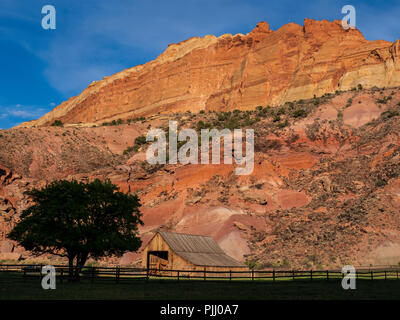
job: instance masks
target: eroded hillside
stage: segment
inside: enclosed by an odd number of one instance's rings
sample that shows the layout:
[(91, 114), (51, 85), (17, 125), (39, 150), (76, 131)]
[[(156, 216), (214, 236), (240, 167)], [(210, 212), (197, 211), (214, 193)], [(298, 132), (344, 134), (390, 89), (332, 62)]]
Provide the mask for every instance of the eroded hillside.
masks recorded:
[[(360, 265), (396, 263), (400, 261), (400, 164), (400, 92), (399, 88), (365, 89), (360, 88), (309, 99), (293, 101), (274, 108), (263, 105), (248, 111), (185, 113), (174, 113), (111, 123), (94, 127), (64, 127), (20, 128), (0, 131), (0, 241), (18, 218), (18, 214), (29, 202), (22, 193), (28, 188), (42, 186), (55, 179), (70, 178), (82, 179), (109, 178), (124, 191), (138, 193), (141, 199), (144, 224), (140, 231), (145, 244), (154, 229), (161, 228), (182, 232), (211, 235), (231, 255), (238, 259), (250, 261), (264, 267), (279, 266), (302, 268), (332, 267), (350, 263)], [(255, 132), (255, 165), (253, 173), (247, 176), (235, 176), (234, 165), (149, 165), (145, 160), (146, 144), (141, 137), (151, 128), (168, 128), (168, 120), (177, 120), (180, 128), (253, 128)], [(14, 252), (28, 258), (28, 253), (6, 241), (2, 244), (3, 258)], [(137, 262), (140, 257), (137, 253), (126, 253), (118, 262), (124, 264)]]
[(288, 101), (307, 99), (340, 90), (348, 90), (360, 84), (367, 88), (400, 86), (400, 39), (392, 43), (383, 40), (367, 41), (358, 29), (343, 29), (341, 21), (320, 21), (305, 19), (303, 25), (289, 23), (274, 31), (269, 28), (269, 24), (265, 22), (258, 23), (256, 28), (247, 34), (226, 34), (219, 37), (208, 35), (203, 38), (195, 37), (169, 46), (157, 59), (94, 82), (80, 94), (64, 102), (40, 119), (22, 124), (27, 127), (49, 125), (58, 119), (67, 124), (77, 124), (81, 122), (86, 125), (99, 124), (106, 121), (177, 112), (208, 110), (222, 111), (251, 110), (258, 105), (278, 106)]

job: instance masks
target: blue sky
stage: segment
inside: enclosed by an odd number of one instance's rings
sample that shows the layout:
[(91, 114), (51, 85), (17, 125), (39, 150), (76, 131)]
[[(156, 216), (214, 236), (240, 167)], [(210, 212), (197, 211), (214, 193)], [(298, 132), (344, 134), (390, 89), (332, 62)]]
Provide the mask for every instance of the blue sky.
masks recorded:
[[(400, 38), (400, 1), (348, 1), (332, 0), (318, 1), (282, 0), (278, 1), (256, 0), (239, 1), (223, 0), (142, 1), (132, 0), (0, 0), (0, 128), (8, 128), (27, 120), (36, 119), (70, 97), (78, 94), (92, 82), (138, 64), (144, 63), (155, 58), (171, 43), (178, 42), (194, 36), (203, 36), (209, 34), (220, 35), (226, 33), (249, 33), (259, 21), (268, 21), (273, 31), (290, 22), (302, 24), (304, 18), (323, 19), (342, 19), (341, 9), (344, 4), (352, 4), (357, 9), (357, 27), (368, 40), (382, 39), (392, 41)], [(41, 28), (42, 7), (48, 4), (54, 5), (57, 13), (57, 30), (45, 30)]]

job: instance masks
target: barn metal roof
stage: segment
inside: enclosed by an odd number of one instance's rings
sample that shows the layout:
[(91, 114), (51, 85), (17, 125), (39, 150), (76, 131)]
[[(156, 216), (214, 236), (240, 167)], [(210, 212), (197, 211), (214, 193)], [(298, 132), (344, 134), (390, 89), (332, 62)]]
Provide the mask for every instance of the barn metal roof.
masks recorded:
[(166, 232), (164, 231), (160, 231), (158, 232), (167, 243), (173, 251), (186, 260), (198, 266), (212, 266), (235, 267), (245, 267), (245, 265), (228, 256), (219, 246), (213, 238), (206, 236)]

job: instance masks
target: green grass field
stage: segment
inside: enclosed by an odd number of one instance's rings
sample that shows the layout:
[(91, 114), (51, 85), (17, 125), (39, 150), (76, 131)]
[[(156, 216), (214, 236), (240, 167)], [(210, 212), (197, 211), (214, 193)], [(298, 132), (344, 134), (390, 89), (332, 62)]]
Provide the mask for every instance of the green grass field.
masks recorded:
[(112, 280), (97, 280), (92, 283), (89, 279), (74, 283), (63, 282), (57, 281), (57, 290), (42, 290), (39, 278), (22, 279), (20, 275), (2, 274), (0, 278), (0, 300), (13, 299), (77, 299), (81, 300), (90, 299), (113, 299), (124, 300), (128, 299), (161, 300), (258, 300), (293, 299), (322, 299), (326, 300), (335, 299), (400, 299), (400, 281), (394, 280), (357, 280), (357, 290), (343, 290), (340, 284), (340, 280), (335, 279), (328, 282), (321, 280), (311, 282), (305, 281), (286, 281), (274, 283), (270, 281), (234, 281), (230, 282), (222, 281), (191, 281), (159, 280), (139, 281), (127, 280), (116, 283)]

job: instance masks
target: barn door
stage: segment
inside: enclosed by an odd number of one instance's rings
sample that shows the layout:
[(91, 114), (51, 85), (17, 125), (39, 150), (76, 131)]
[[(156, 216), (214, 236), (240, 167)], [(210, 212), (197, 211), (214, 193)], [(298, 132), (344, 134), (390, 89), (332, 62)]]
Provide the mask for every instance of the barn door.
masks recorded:
[(148, 267), (150, 270), (150, 274), (160, 274), (160, 271), (163, 270), (168, 269), (168, 252), (166, 251), (150, 251), (148, 257)]

